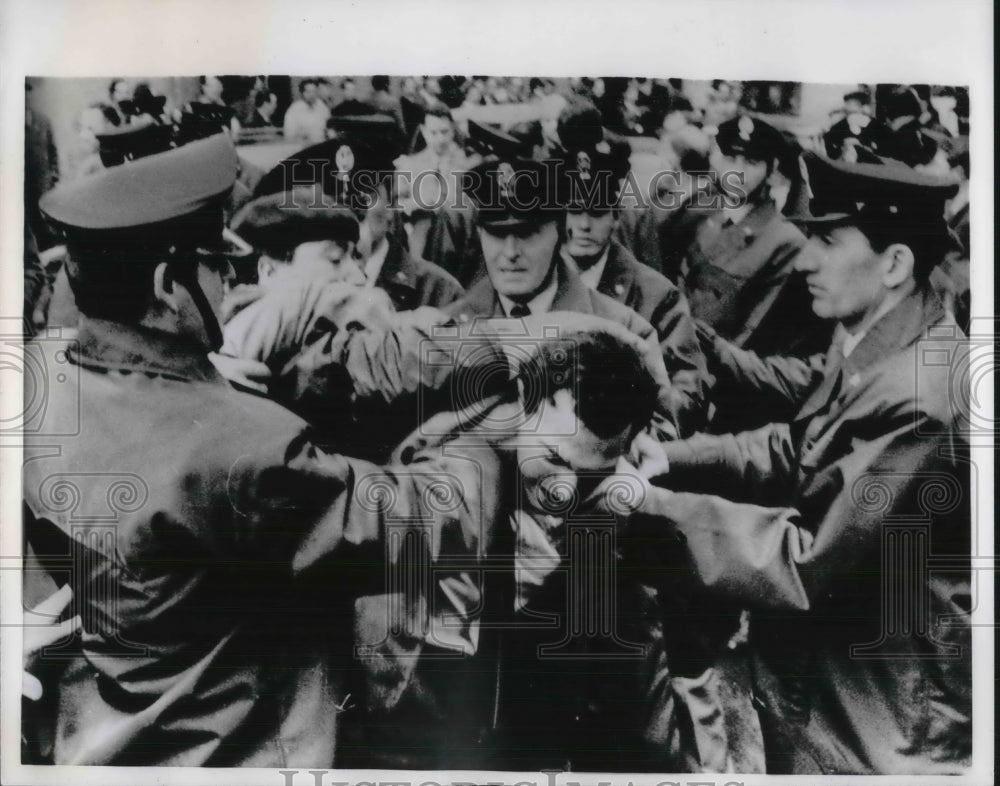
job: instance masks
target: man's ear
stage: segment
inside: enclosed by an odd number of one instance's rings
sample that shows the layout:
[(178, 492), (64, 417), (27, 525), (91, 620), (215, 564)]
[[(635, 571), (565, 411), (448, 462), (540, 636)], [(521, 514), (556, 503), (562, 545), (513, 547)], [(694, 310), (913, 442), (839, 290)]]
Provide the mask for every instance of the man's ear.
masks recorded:
[(171, 311), (177, 313), (180, 309), (180, 304), (178, 299), (174, 282), (169, 270), (168, 263), (162, 262), (156, 266), (154, 273), (154, 295), (157, 302), (162, 304)]
[(914, 269), (914, 256), (912, 250), (906, 245), (898, 243), (889, 246), (882, 254), (883, 264), (883, 271), (882, 282), (889, 289), (898, 288), (912, 278)]

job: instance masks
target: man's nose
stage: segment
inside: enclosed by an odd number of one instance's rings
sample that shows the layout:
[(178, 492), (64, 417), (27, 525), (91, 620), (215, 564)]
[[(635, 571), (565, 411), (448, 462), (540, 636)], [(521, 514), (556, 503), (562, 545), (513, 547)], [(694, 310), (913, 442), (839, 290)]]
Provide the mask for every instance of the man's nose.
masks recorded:
[(808, 273), (817, 269), (817, 265), (821, 252), (817, 239), (810, 239), (807, 243), (796, 256), (793, 262), (793, 268), (800, 273)]
[(504, 255), (510, 259), (514, 259), (518, 257), (520, 252), (520, 243), (518, 238), (513, 234), (508, 234), (505, 239), (503, 249)]
[(340, 268), (344, 279), (350, 283), (358, 285), (362, 285), (366, 282), (367, 278), (358, 261), (352, 257), (345, 256), (340, 263)]

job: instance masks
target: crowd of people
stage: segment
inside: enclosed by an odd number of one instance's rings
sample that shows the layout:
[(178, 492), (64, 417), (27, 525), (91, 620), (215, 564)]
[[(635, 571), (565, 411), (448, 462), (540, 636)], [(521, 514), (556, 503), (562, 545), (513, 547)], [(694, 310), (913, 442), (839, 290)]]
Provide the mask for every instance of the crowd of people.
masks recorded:
[[(25, 606), (47, 608), (63, 638), (26, 658), (22, 757), (34, 763), (325, 768), (730, 772), (758, 760), (767, 773), (959, 773), (971, 763), (970, 523), (966, 400), (958, 394), (969, 319), (967, 95), (957, 88), (899, 85), (852, 91), (815, 137), (798, 138), (764, 109), (788, 108), (794, 89), (718, 81), (696, 100), (679, 80), (456, 77), (305, 79), (278, 91), (271, 76), (244, 80), (237, 106), (230, 78), (201, 77), (199, 98), (181, 108), (119, 79), (90, 121), (99, 161), (26, 192), (25, 320), (49, 377), (27, 380), (26, 401), (48, 397), (24, 461)], [(246, 128), (277, 127), (302, 148), (267, 171), (252, 172), (234, 146)], [(522, 103), (534, 111), (503, 125), (486, 122), (468, 108)], [(903, 592), (921, 603), (889, 603)]]

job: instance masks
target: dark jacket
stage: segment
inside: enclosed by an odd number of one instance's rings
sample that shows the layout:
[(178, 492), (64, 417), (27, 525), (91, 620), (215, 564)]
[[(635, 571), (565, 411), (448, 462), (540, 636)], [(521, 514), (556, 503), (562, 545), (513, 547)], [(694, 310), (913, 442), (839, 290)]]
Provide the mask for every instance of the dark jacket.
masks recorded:
[(672, 407), (681, 436), (686, 436), (704, 428), (707, 407), (705, 359), (701, 351), (689, 307), (682, 293), (665, 277), (637, 261), (630, 251), (617, 241), (612, 239), (606, 263), (598, 287), (599, 292), (625, 305), (650, 323), (656, 330), (675, 401)]
[(820, 351), (827, 346), (832, 329), (813, 315), (809, 297), (801, 277), (792, 274), (794, 259), (806, 242), (803, 234), (780, 214), (773, 202), (764, 194), (738, 224), (727, 224), (725, 211), (710, 212), (700, 222), (682, 263), (682, 287), (695, 318), (702, 320), (738, 346), (761, 354), (802, 355)]
[(376, 281), (376, 286), (383, 288), (389, 295), (397, 311), (406, 311), (421, 306), (444, 307), (460, 298), (465, 291), (453, 276), (437, 265), (410, 254), (399, 240), (390, 235), (387, 239), (389, 243), (389, 249)]
[[(791, 421), (735, 435), (697, 437), (667, 445), (672, 492), (656, 489), (646, 509), (659, 532), (667, 525), (686, 566), (712, 599), (726, 598), (751, 607), (750, 645), (753, 653), (754, 691), (767, 747), (769, 772), (936, 774), (961, 772), (971, 758), (970, 551), (970, 485), (974, 467), (969, 463), (965, 401), (954, 393), (953, 379), (962, 379), (968, 358), (964, 336), (934, 296), (917, 291), (875, 324), (841, 366), (833, 348), (821, 381), (813, 387)], [(681, 491), (692, 487), (704, 491), (707, 478), (721, 497)]]
[[(424, 553), (432, 565), (441, 543), (472, 536), (482, 524), (478, 461), (456, 458), (426, 462), (396, 474), (358, 460), (318, 452), (303, 421), (271, 401), (233, 390), (212, 367), (203, 351), (171, 335), (83, 318), (76, 347), (39, 343), (34, 351), (46, 353), (48, 401), (34, 436), (26, 441), (23, 486), (27, 538), (57, 581), (73, 584), (74, 609), (83, 618), (83, 637), (61, 653), (70, 659), (56, 687), (59, 707), (55, 744), (56, 764), (82, 764), (330, 768), (336, 763), (342, 671), (354, 663), (350, 645), (351, 603), (370, 581), (383, 581), (383, 566), (410, 559), (386, 533), (429, 535)], [(461, 501), (445, 513), (426, 507), (430, 483)], [(394, 503), (390, 513), (371, 488), (388, 491)]]

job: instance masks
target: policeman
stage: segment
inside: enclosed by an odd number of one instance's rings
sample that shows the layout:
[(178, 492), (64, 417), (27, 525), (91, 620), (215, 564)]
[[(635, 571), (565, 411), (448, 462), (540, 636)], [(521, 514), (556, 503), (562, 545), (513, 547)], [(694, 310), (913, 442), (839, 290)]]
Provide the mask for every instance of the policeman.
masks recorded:
[(565, 229), (560, 255), (579, 269), (581, 278), (588, 287), (627, 306), (654, 326), (677, 399), (674, 409), (681, 434), (688, 435), (704, 428), (706, 415), (705, 366), (686, 299), (668, 279), (640, 262), (614, 237), (619, 215), (620, 183), (627, 174), (628, 158), (616, 157), (600, 141), (593, 145), (571, 149), (563, 162), (567, 179)]
[[(813, 199), (809, 213), (798, 217), (812, 237), (794, 265), (805, 277), (813, 312), (838, 324), (821, 375), (817, 375), (790, 421), (735, 435), (701, 436), (665, 445), (671, 468), (664, 481), (672, 491), (656, 490), (645, 511), (674, 534), (711, 604), (727, 599), (752, 607), (750, 630), (755, 700), (764, 734), (768, 772), (939, 774), (961, 772), (971, 758), (970, 573), (969, 469), (965, 401), (955, 395), (952, 380), (968, 374), (965, 338), (928, 284), (930, 273), (950, 243), (942, 208), (959, 186), (891, 161), (852, 164), (806, 155)], [(929, 573), (927, 556), (953, 563), (954, 570)], [(944, 501), (928, 501), (928, 479), (945, 491)], [(904, 596), (923, 599), (915, 605), (889, 603)], [(903, 563), (920, 567), (899, 572)]]
[(775, 128), (746, 114), (721, 123), (709, 161), (719, 184), (719, 205), (706, 213), (682, 262), (683, 289), (696, 319), (701, 320), (738, 346), (764, 354), (806, 354), (823, 346), (829, 333), (808, 309), (808, 299), (800, 282), (793, 274), (793, 260), (805, 243), (804, 235), (782, 216), (769, 194), (768, 179), (782, 158), (789, 155), (787, 143)]
[(476, 167), (463, 178), (463, 191), (477, 209), (477, 229), (484, 256), (487, 275), (471, 288), (462, 299), (448, 307), (447, 312), (466, 322), (478, 317), (508, 316), (520, 317), (552, 311), (569, 311), (592, 314), (620, 321), (643, 339), (652, 335), (652, 329), (646, 321), (624, 306), (585, 286), (575, 265), (558, 253), (564, 201), (562, 195), (567, 183), (557, 162), (541, 162), (505, 155)]
[[(69, 278), (81, 313), (78, 340), (69, 346), (40, 343), (48, 376), (26, 380), (28, 401), (46, 395), (46, 407), (27, 446), (23, 478), (26, 537), (59, 583), (69, 581), (84, 630), (57, 687), (60, 703), (54, 746), (55, 763), (329, 768), (334, 765), (341, 694), (331, 652), (338, 611), (338, 603), (357, 589), (330, 580), (350, 572), (350, 565), (394, 564), (399, 554), (386, 540), (386, 507), (356, 502), (356, 488), (387, 483), (405, 536), (417, 521), (439, 531), (426, 545), (432, 560), (439, 541), (463, 541), (463, 532), (489, 525), (479, 503), (481, 461), (427, 461), (398, 476), (361, 461), (319, 452), (302, 420), (265, 398), (234, 391), (206, 357), (222, 343), (219, 314), (230, 263), (216, 252), (223, 234), (223, 203), (236, 180), (237, 156), (229, 138), (218, 135), (56, 188), (41, 199), (41, 211), (64, 232), (70, 255)], [(469, 508), (444, 514), (425, 507), (431, 475)], [(70, 505), (60, 489), (71, 488)]]
[(258, 196), (289, 190), (296, 184), (320, 183), (324, 192), (337, 203), (353, 210), (361, 223), (356, 248), (364, 283), (387, 291), (397, 311), (407, 311), (421, 306), (442, 307), (462, 295), (462, 286), (445, 270), (409, 252), (398, 203), (392, 161), (398, 146), (393, 119), (359, 102), (352, 102), (351, 114), (337, 113), (329, 123), (335, 135), (331, 140), (308, 148), (280, 163), (260, 181), (256, 190)]

